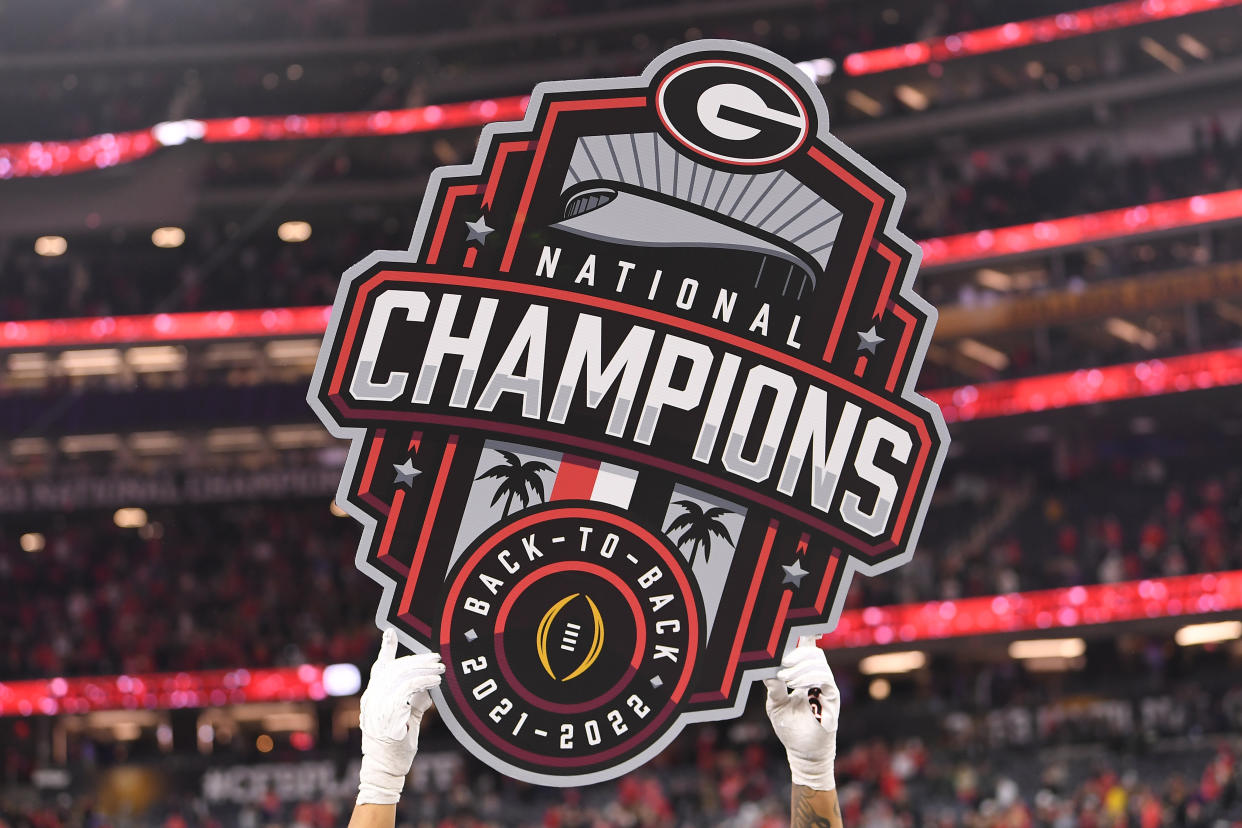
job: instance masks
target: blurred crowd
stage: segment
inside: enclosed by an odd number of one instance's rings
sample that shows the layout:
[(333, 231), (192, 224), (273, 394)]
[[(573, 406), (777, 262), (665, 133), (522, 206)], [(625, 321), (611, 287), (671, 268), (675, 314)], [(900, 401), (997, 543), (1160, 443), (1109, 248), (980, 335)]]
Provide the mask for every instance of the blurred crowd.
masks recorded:
[(1228, 131), (1219, 121), (1187, 122), (1188, 150), (1164, 155), (1142, 152), (1126, 152), (1104, 142), (1055, 147), (1036, 160), (1023, 150), (1003, 153), (979, 149), (963, 154), (959, 161), (919, 162), (889, 172), (905, 186), (911, 197), (903, 227), (914, 237), (920, 239), (1045, 220), (1232, 189), (1242, 186), (1242, 130)]
[[(1097, 749), (1044, 757), (997, 750), (986, 757), (928, 749), (920, 740), (876, 738), (840, 748), (835, 770), (844, 824), (853, 828), (1159, 828), (1213, 828), (1238, 825), (1242, 817), (1242, 775), (1237, 756), (1238, 745), (1222, 741), (1217, 749), (1172, 750), (1159, 757), (1125, 756)], [(481, 770), (464, 773), (446, 789), (406, 794), (398, 808), (397, 826), (430, 828), (785, 828), (789, 818), (788, 772), (778, 747), (764, 741), (736, 744), (701, 737), (682, 751), (670, 751), (647, 767), (615, 782), (578, 789), (530, 789)], [(143, 819), (112, 819), (93, 811), (88, 800), (75, 806), (0, 804), (0, 827), (14, 828), (338, 828), (345, 823), (353, 802), (347, 797), (287, 802), (272, 793), (253, 806), (210, 807), (190, 790), (170, 796)], [(702, 725), (696, 731), (711, 735), (714, 730)]]
[(353, 568), (359, 529), (353, 521), (331, 516), (326, 502), (151, 509), (149, 523), (140, 529), (118, 529), (111, 514), (46, 515), (45, 548), (31, 553), (20, 552), (16, 532), (4, 531), (5, 554), (0, 556), (0, 581), (10, 598), (0, 602), (0, 677), (11, 679), (40, 676), (114, 674), (227, 667), (363, 661), (372, 643), (378, 590)]
[[(18, 550), (18, 534), (36, 529), (47, 538), (43, 550), (0, 555), (0, 580), (20, 601), (0, 602), (0, 677), (15, 678), (362, 660), (372, 635), (376, 588), (353, 570), (358, 528), (352, 520), (333, 517), (323, 501), (151, 508), (148, 526), (137, 530), (116, 528), (110, 514), (15, 516), (0, 522), (6, 548)], [(917, 553), (908, 565), (880, 577), (854, 579), (848, 606), (915, 602), (1242, 568), (1242, 470), (1227, 456), (1212, 457), (1208, 446), (1178, 446), (1170, 456), (1136, 451), (1132, 456), (1065, 444), (1057, 447), (1051, 464), (1019, 455), (1006, 467), (949, 468), (936, 494)]]
[(332, 302), (342, 271), (375, 249), (406, 249), (415, 219), (409, 209), (393, 207), (383, 220), (312, 225), (312, 238), (301, 244), (286, 244), (277, 238), (274, 227), (264, 227), (264, 234), (243, 235), (238, 223), (205, 224), (187, 229), (185, 246), (175, 249), (154, 248), (148, 234), (117, 232), (111, 236), (78, 238), (67, 254), (55, 258), (39, 257), (29, 248), (12, 248), (2, 269), (6, 277), (0, 289), (0, 320), (78, 316), (117, 315), (162, 312), (321, 305)]
[(1242, 568), (1242, 470), (1233, 461), (1212, 457), (1213, 446), (1182, 443), (1167, 447), (1167, 455), (1121, 441), (1110, 447), (1057, 441), (1051, 448), (1052, 458), (1033, 458), (1009, 468), (982, 473), (970, 470), (946, 477), (938, 489), (920, 542), (921, 550), (909, 564), (883, 577), (858, 580), (850, 593), (853, 605), (901, 603), (1120, 581)]

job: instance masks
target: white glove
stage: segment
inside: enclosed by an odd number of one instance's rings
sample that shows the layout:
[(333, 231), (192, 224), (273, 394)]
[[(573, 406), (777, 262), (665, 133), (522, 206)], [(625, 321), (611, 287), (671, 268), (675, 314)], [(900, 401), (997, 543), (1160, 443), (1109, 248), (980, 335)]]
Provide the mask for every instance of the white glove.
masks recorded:
[(776, 678), (763, 681), (768, 693), (766, 709), (776, 734), (786, 749), (793, 783), (814, 789), (827, 791), (835, 789), (834, 766), (840, 703), (840, 694), (823, 651), (811, 637), (803, 640), (785, 656)]
[(371, 669), (368, 686), (360, 701), (360, 723), (363, 759), (361, 763), (358, 804), (397, 804), (417, 749), (417, 740), (422, 716), (431, 705), (428, 690), (437, 686), (445, 669), (437, 653), (396, 657), (398, 643), (395, 628), (384, 630), (380, 651)]

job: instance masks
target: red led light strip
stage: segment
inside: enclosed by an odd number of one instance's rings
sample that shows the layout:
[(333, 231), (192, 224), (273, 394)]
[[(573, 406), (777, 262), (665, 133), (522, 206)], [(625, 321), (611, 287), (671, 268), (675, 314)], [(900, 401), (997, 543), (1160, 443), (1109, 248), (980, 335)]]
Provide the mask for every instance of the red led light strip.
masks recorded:
[[(161, 148), (190, 141), (227, 142), (394, 135), (480, 125), (496, 120), (520, 120), (530, 98), (516, 96), (405, 109), (362, 112), (219, 118), (172, 122), (141, 130), (97, 135), (84, 139), (0, 144), (0, 179), (62, 175), (133, 162)], [(857, 76), (1052, 41), (1242, 4), (1242, 0), (1125, 0), (1115, 3), (848, 55), (843, 63), (846, 73)]]
[(58, 678), (0, 683), (0, 715), (48, 715), (122, 709), (176, 709), (256, 702), (320, 700), (326, 697), (322, 666), (302, 665), (297, 667), (224, 670), (77, 678)]
[(332, 310), (329, 306), (183, 313), (105, 317), (42, 319), (0, 323), (0, 349), (52, 347), (74, 345), (111, 345), (295, 335), (323, 335)]
[[(1242, 384), (1242, 349), (1229, 349), (1020, 379), (925, 391), (925, 395), (940, 406), (948, 422), (1014, 415), (1085, 404)], [(297, 335), (318, 336), (324, 332), (331, 308), (323, 307), (164, 314), (141, 316), (62, 319), (3, 323), (0, 327), (0, 349), (39, 348), (78, 345), (110, 345)]]
[(121, 165), (143, 158), (159, 149), (191, 141), (219, 143), (395, 135), (477, 126), (494, 121), (518, 120), (523, 116), (528, 99), (525, 95), (404, 109), (320, 114), (219, 118), (170, 122), (142, 130), (94, 136), (77, 140), (0, 144), (0, 179), (56, 176)]
[[(984, 634), (1067, 630), (1085, 625), (1204, 614), (1242, 609), (1242, 570), (1111, 584), (1084, 586), (1013, 594), (843, 611), (835, 631), (820, 638), (820, 645), (830, 649), (889, 645)], [(82, 678), (58, 678), (0, 683), (0, 715), (56, 715), (115, 709), (176, 709), (271, 701), (311, 701), (325, 698), (322, 666), (306, 666), (248, 670), (244, 669)]]
[[(1045, 221), (921, 240), (923, 268), (966, 264), (1002, 256), (1034, 252), (1216, 222), (1242, 219), (1242, 188)], [(483, 124), (495, 119), (519, 119), (527, 101), (524, 97), (408, 110), (332, 115), (218, 119), (206, 122), (202, 140), (220, 142), (239, 140), (277, 140), (288, 137), (326, 137), (332, 135), (402, 134), (430, 129)], [(35, 151), (48, 176), (116, 163), (127, 153), (134, 158), (150, 154), (161, 145), (144, 132), (114, 136), (100, 136), (75, 142), (33, 144), (36, 150), (22, 150), (28, 156)], [(14, 163), (5, 155), (20, 145), (0, 145), (0, 178), (35, 174), (29, 157)]]
[[(948, 423), (1021, 414), (1081, 405), (1242, 384), (1242, 347), (1019, 379), (924, 391), (924, 395), (940, 406)], [(0, 323), (0, 350), (49, 348), (71, 346), (101, 346), (284, 336), (321, 336), (332, 309), (323, 306), (286, 309), (248, 310), (25, 321)]]
[(1037, 412), (1087, 404), (1230, 386), (1242, 384), (1242, 347), (1041, 376), (922, 392), (940, 407), (948, 423)]
[(949, 35), (901, 45), (849, 54), (842, 63), (849, 75), (859, 76), (994, 52), (1132, 26), (1242, 4), (1242, 0), (1124, 0), (1115, 3)]
[(922, 267), (957, 265), (999, 256), (1044, 251), (1060, 247), (1242, 218), (1242, 189), (1237, 189), (1039, 222), (929, 239), (919, 243), (923, 251)]
[(1065, 630), (1087, 625), (1242, 610), (1242, 571), (1222, 572), (961, 599), (843, 611), (835, 631), (820, 638), (820, 645), (830, 649), (888, 645), (956, 637), (1003, 633)]

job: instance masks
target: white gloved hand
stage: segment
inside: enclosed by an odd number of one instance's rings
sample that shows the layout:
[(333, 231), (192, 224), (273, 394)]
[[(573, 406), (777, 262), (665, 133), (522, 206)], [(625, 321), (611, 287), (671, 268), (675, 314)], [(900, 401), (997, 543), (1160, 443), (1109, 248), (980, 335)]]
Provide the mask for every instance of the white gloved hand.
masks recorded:
[(358, 804), (397, 804), (417, 749), (417, 740), (422, 716), (431, 705), (428, 690), (437, 686), (445, 669), (437, 653), (413, 655), (396, 658), (398, 643), (395, 628), (384, 630), (380, 651), (371, 669), (368, 685), (360, 700), (360, 724), (363, 756), (360, 772)]
[(803, 640), (785, 656), (776, 678), (763, 681), (768, 693), (766, 709), (778, 738), (786, 748), (793, 784), (826, 791), (835, 789), (834, 767), (840, 703), (840, 694), (823, 651), (811, 637)]

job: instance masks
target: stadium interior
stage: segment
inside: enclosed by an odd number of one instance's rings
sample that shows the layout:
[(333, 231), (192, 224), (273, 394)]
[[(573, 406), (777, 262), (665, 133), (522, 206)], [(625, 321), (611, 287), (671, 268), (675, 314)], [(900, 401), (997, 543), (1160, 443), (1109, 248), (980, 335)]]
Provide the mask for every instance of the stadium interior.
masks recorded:
[[(0, 827), (342, 826), (356, 793), (359, 694), (375, 650), (378, 588), (353, 567), (359, 527), (332, 501), (346, 449), (317, 423), (304, 398), (340, 272), (374, 249), (406, 249), (431, 170), (470, 159), (482, 124), (519, 118), (537, 81), (635, 74), (669, 45), (713, 36), (751, 41), (796, 61), (825, 94), (833, 132), (908, 190), (900, 227), (924, 249), (915, 288), (941, 312), (919, 388), (943, 407), (953, 442), (913, 561), (893, 573), (853, 581), (838, 630), (822, 639), (843, 693), (837, 776), (848, 827), (1242, 826), (1242, 150), (1242, 3), (1232, 0), (1128, 0), (1090, 8), (1085, 0), (599, 0), (316, 0), (215, 0), (50, 0), (0, 4), (0, 581)], [(656, 761), (616, 782), (563, 791), (524, 785), (481, 766), (432, 720), (398, 811), (398, 826), (775, 827), (788, 824), (787, 773), (755, 691), (741, 719), (689, 728)]]

